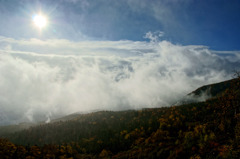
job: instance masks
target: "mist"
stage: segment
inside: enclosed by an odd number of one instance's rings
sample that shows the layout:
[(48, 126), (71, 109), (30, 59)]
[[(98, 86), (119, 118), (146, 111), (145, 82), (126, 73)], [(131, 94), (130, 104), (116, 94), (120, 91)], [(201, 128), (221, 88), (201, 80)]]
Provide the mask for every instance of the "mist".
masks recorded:
[(239, 52), (229, 51), (224, 52), (211, 50), (205, 46), (185, 46), (179, 45), (166, 41), (153, 41), (149, 42), (129, 41), (90, 41), (76, 42), (65, 40), (41, 40), (37, 39), (23, 40), (10, 39), (1, 37), (0, 54), (0, 125), (15, 124), (22, 122), (29, 122), (44, 121), (48, 122), (53, 118), (77, 112), (89, 112), (99, 110), (115, 110), (138, 109), (152, 107), (170, 106), (184, 96), (200, 86), (229, 79), (231, 78), (234, 70), (239, 68), (240, 64), (239, 56)]

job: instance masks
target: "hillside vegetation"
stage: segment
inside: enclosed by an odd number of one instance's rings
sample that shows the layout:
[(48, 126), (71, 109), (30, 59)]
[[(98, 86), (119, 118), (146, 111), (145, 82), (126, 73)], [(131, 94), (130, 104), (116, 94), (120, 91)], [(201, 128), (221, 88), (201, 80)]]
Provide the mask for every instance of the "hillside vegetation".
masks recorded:
[[(57, 121), (53, 123), (39, 125), (28, 129), (3, 136), (4, 138), (0, 139), (0, 155), (4, 158), (78, 158), (175, 158), (239, 158), (240, 154), (240, 95), (240, 77), (231, 81), (227, 87), (223, 86), (224, 82), (218, 86), (222, 93), (214, 92), (218, 95), (204, 102), (169, 107), (115, 112), (109, 111), (103, 111), (82, 115), (77, 115), (73, 118), (66, 121)], [(225, 87), (224, 91), (221, 87)]]

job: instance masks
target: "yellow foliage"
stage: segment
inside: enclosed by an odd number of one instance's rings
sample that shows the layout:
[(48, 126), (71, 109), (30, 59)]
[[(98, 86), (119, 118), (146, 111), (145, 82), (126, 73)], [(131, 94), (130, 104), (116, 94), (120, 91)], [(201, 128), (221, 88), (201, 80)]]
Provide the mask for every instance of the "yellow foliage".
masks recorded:
[(67, 149), (67, 153), (72, 154), (73, 152), (73, 150), (71, 146), (69, 145), (67, 145), (66, 148)]
[(224, 131), (225, 127), (222, 121), (218, 127), (221, 131)]
[(106, 158), (110, 157), (111, 153), (110, 151), (103, 149), (99, 155), (99, 157), (104, 158)]
[(190, 159), (200, 159), (202, 158), (198, 155), (193, 155), (195, 156), (191, 156)]
[(124, 138), (125, 139), (127, 140), (130, 136), (129, 134), (126, 134)]
[(98, 144), (102, 144), (104, 142), (102, 140), (98, 140), (97, 142)]
[(120, 132), (121, 137), (122, 136), (126, 134), (127, 134), (127, 130), (124, 130)]

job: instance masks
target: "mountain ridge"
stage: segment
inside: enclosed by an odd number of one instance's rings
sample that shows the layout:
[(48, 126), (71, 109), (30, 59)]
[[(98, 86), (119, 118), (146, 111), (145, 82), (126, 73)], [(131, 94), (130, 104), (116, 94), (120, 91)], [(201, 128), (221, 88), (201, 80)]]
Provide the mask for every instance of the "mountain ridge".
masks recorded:
[(174, 105), (178, 105), (187, 104), (198, 102), (203, 102), (209, 99), (213, 98), (217, 98), (223, 95), (224, 95), (225, 92), (232, 87), (233, 84), (236, 83), (237, 79), (235, 78), (233, 79), (232, 79), (216, 83), (205, 85), (202, 86), (193, 91), (185, 96)]

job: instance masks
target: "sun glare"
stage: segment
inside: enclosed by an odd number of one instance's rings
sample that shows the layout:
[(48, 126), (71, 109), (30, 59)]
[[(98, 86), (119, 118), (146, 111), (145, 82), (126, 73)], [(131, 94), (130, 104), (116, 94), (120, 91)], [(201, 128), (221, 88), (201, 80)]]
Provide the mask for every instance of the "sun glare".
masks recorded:
[(33, 21), (35, 25), (36, 26), (40, 29), (44, 28), (47, 24), (47, 18), (44, 16), (40, 14), (38, 15), (36, 15), (33, 17)]

